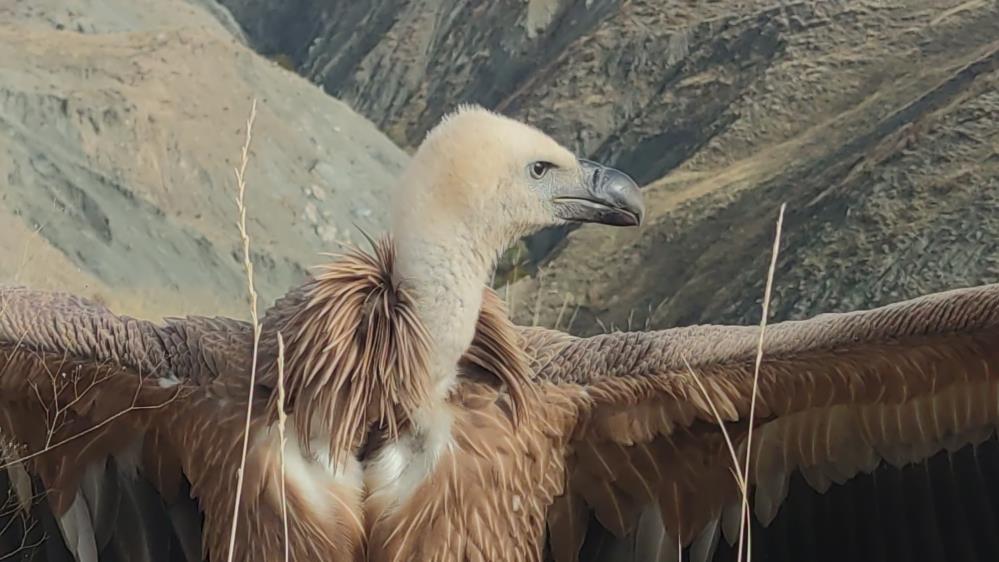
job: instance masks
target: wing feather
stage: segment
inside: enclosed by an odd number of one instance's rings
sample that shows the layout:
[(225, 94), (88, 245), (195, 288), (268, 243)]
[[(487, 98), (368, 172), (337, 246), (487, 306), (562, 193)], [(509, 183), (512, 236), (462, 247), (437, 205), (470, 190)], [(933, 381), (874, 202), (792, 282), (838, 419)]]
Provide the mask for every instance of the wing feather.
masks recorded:
[[(117, 315), (98, 304), (70, 295), (29, 290), (21, 287), (0, 287), (0, 428), (5, 444), (2, 470), (19, 500), (18, 513), (38, 521), (52, 537), (43, 547), (52, 561), (63, 558), (66, 547), (76, 560), (110, 559), (161, 561), (185, 559), (178, 544), (191, 543), (191, 529), (171, 530), (169, 510), (180, 505), (197, 515), (197, 508), (178, 496), (184, 478), (177, 458), (158, 431), (150, 430), (153, 416), (184, 405), (185, 396), (229, 373), (243, 372), (249, 359), (249, 325), (234, 320), (201, 318), (169, 319), (160, 324)], [(200, 536), (196, 544), (184, 544), (188, 560), (200, 560)], [(33, 484), (24, 477), (28, 471), (40, 477)], [(25, 506), (26, 487), (33, 503)]]
[(548, 519), (548, 525), (550, 532), (552, 556), (556, 562), (571, 562), (576, 560), (584, 541), (589, 518), (584, 500), (577, 494), (568, 489), (565, 493), (557, 498), (549, 510)]
[[(789, 478), (796, 471), (818, 492), (887, 463), (902, 466), (924, 460), (942, 450), (952, 450), (987, 439), (999, 423), (999, 284), (935, 294), (869, 311), (821, 315), (811, 319), (770, 325), (764, 339), (750, 481), (757, 517), (766, 523), (773, 520), (788, 492)], [(723, 443), (715, 412), (722, 418), (740, 456), (746, 453), (746, 434), (759, 327), (696, 326), (653, 332), (613, 333), (584, 339), (550, 333), (535, 327), (521, 331), (539, 379), (557, 385), (579, 385), (583, 412), (570, 451), (571, 480), (591, 484), (591, 491), (581, 494), (601, 523), (618, 536), (627, 536), (644, 506), (642, 489), (656, 487), (664, 530), (702, 558), (715, 547), (719, 526), (728, 538), (739, 493), (732, 474), (732, 459)]]

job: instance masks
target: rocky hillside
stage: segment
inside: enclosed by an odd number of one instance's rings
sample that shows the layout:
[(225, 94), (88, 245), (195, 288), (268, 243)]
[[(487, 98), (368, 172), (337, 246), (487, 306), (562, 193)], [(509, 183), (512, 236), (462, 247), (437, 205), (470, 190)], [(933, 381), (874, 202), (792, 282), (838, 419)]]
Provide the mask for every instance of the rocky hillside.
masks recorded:
[(520, 282), (509, 294), (522, 322), (556, 323), (584, 334), (626, 325), (655, 327), (701, 322), (757, 322), (778, 207), (788, 203), (773, 305), (778, 319), (870, 306), (931, 291), (996, 280), (999, 263), (999, 69), (999, 7), (995, 2), (951, 0), (827, 2), (691, 2), (675, 0), (511, 0), (477, 3), (448, 0), (381, 0), (365, 7), (346, 1), (224, 0), (258, 50), (290, 61), (300, 72), (357, 108), (403, 145), (412, 146), (442, 113), (460, 101), (475, 101), (538, 124), (581, 153), (621, 167), (647, 185), (651, 221), (639, 231), (581, 228), (563, 245), (561, 232), (531, 241), (532, 257), (545, 260), (541, 276)]
[[(704, 322), (758, 322), (778, 207), (788, 204), (772, 306), (776, 319), (869, 307), (938, 290), (999, 280), (999, 75), (999, 7), (994, 3), (969, 3), (947, 7), (928, 3), (921, 11), (910, 6), (842, 9), (795, 29), (781, 30), (781, 53), (725, 110), (731, 121), (685, 161), (649, 187), (650, 205), (657, 211), (649, 225), (640, 232), (577, 231), (573, 242), (547, 266), (542, 282), (541, 321), (553, 323), (564, 302), (579, 304), (579, 331), (594, 332), (612, 326), (668, 326)], [(518, 288), (525, 296), (536, 291), (540, 283), (528, 282)], [(712, 99), (708, 89), (700, 99)]]
[(336, 243), (357, 236), (354, 224), (373, 230), (381, 229), (387, 192), (407, 156), (369, 122), (304, 79), (252, 51), (226, 9), (209, 0), (16, 0), (0, 4), (0, 257), (0, 281), (67, 290), (108, 302), (121, 311), (153, 317), (187, 312), (246, 314), (244, 279), (235, 220), (233, 166), (237, 163), (252, 99), (258, 98), (259, 106), (247, 176), (248, 219), (262, 306), (303, 277), (307, 267), (324, 261), (319, 252), (336, 250)]

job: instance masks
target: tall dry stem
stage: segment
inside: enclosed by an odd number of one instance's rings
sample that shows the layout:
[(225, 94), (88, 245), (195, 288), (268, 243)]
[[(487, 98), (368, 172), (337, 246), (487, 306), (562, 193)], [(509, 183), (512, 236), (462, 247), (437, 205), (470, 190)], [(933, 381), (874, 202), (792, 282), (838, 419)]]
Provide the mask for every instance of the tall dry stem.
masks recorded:
[(239, 166), (234, 169), (237, 190), (236, 199), (238, 218), (237, 223), (243, 250), (243, 264), (247, 280), (250, 312), (253, 329), (253, 340), (252, 359), (240, 464), (237, 474), (237, 480), (227, 560), (232, 562), (234, 558), (235, 544), (237, 532), (239, 510), (242, 496), (252, 414), (253, 395), (256, 382), (257, 360), (260, 336), (260, 325), (257, 312), (257, 297), (253, 277), (253, 266), (250, 255), (250, 239), (246, 229), (245, 180), (245, 173), (248, 162), (250, 145), (252, 140), (252, 130), (256, 115), (256, 100), (254, 97), (246, 124), (245, 140), (242, 148)]
[(521, 249), (519, 244), (516, 249), (516, 253), (514, 257), (514, 264), (505, 286), (504, 299), (507, 303), (508, 313), (510, 318), (515, 318), (515, 308), (514, 295), (511, 289), (513, 284), (517, 280), (519, 271), (519, 266), (521, 258)]
[(284, 561), (289, 562), (290, 549), (286, 493), (286, 473), (285, 448), (287, 440), (285, 431), (287, 419), (285, 408), (286, 393), (284, 377), (285, 347), (282, 335), (277, 333), (278, 349), (278, 427), (280, 446), (280, 494), (282, 506), (282, 519), (284, 539)]
[(552, 329), (558, 330), (562, 320), (567, 308), (571, 295), (570, 293), (566, 292), (563, 296), (563, 301), (556, 318)]
[(537, 274), (538, 286), (536, 291), (533, 315), (531, 326), (539, 326), (540, 322), (541, 303), (544, 284), (544, 269), (539, 268)]
[[(763, 301), (759, 337), (754, 369), (754, 373), (748, 425), (745, 462), (742, 481), (747, 484), (743, 489), (740, 521), (738, 560), (741, 562), (744, 551), (747, 562), (751, 561), (751, 538), (748, 531), (749, 526), (748, 488), (753, 428), (758, 389), (759, 377), (763, 354), (763, 346), (767, 324), (773, 283), (780, 245), (783, 220), (786, 207), (786, 203), (780, 207)], [(745, 537), (745, 552), (743, 549)]]
[(707, 390), (700, 377), (694, 370), (684, 355), (682, 359), (689, 373), (697, 385), (703, 397), (710, 407), (722, 433), (728, 449), (730, 453), (733, 465), (733, 474), (741, 493), (745, 496), (747, 489), (746, 483), (738, 469), (740, 463), (738, 457), (734, 444), (713, 399)]

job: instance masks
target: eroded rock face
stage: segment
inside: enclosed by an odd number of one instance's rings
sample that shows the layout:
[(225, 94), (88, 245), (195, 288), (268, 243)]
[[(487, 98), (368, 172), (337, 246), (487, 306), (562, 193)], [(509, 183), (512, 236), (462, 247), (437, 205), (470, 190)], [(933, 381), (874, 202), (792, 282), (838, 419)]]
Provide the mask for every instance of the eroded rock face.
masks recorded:
[(300, 72), (351, 103), (404, 145), (413, 145), (441, 114), (461, 101), (478, 102), (539, 125), (581, 153), (623, 168), (648, 185), (650, 223), (640, 233), (585, 227), (564, 241), (565, 230), (534, 237), (522, 250), (528, 270), (546, 259), (544, 278), (522, 281), (511, 294), (521, 320), (565, 325), (574, 316), (573, 330), (590, 333), (614, 326), (662, 326), (711, 321), (757, 322), (777, 209), (782, 202), (789, 203), (773, 306), (777, 319), (870, 306), (931, 291), (996, 280), (993, 240), (999, 239), (996, 153), (997, 103), (990, 91), (997, 79), (992, 48), (999, 12), (994, 3), (934, 2), (753, 2), (690, 3), (667, 0), (527, 2), (380, 1), (361, 8), (350, 2), (224, 0), (259, 49), (289, 56)]
[[(738, 6), (700, 5), (664, 0), (625, 3), (606, 0), (568, 1), (551, 0), (472, 2), (434, 0), (357, 2), (224, 0), (261, 52), (287, 57), (301, 73), (370, 118), (402, 146), (416, 146), (429, 127), (460, 102), (476, 102), (540, 126), (577, 152), (628, 170), (640, 182), (650, 182), (680, 165), (739, 117), (729, 107), (782, 55), (784, 33), (816, 17), (816, 7), (806, 2), (775, 9), (770, 2), (747, 2)], [(522, 256), (528, 269), (550, 253), (571, 228), (547, 232), (527, 240)]]
[(245, 279), (236, 221), (233, 168), (237, 164), (252, 98), (258, 98), (258, 113), (247, 173), (248, 222), (262, 307), (306, 275), (306, 268), (326, 260), (318, 253), (338, 250), (337, 242), (359, 239), (355, 223), (375, 233), (382, 229), (388, 192), (407, 156), (369, 122), (307, 81), (250, 50), (223, 7), (206, 8), (203, 1), (162, 0), (91, 3), (44, 1), (6, 3), (0, 10), (0, 228), (4, 233), (0, 262), (12, 265), (0, 274), (0, 282), (21, 282), (40, 288), (61, 289), (104, 300), (126, 312), (147, 316), (188, 312), (246, 314)]
[[(442, 115), (460, 102), (475, 102), (536, 123), (579, 152), (628, 166), (639, 180), (653, 180), (681, 162), (734, 119), (725, 110), (781, 51), (781, 33), (793, 25), (789, 17), (812, 18), (815, 8), (806, 4), (770, 9), (764, 1), (730, 9), (709, 6), (694, 9), (681, 2), (567, 1), (550, 0), (475, 2), (433, 0), (353, 2), (223, 0), (263, 53), (288, 56), (300, 72), (374, 121), (400, 144), (414, 146)], [(676, 95), (678, 87), (685, 88), (691, 96)]]
[(442, 0), (351, 2), (300, 1), (296, 2), (267, 2), (234, 0), (225, 2), (264, 53), (281, 53), (291, 58), (300, 72), (362, 112), (402, 144), (416, 145), (426, 130), (459, 101), (474, 101), (493, 108), (500, 105), (537, 76), (540, 70), (567, 51), (574, 42), (594, 31), (617, 7), (618, 2), (602, 0), (590, 2), (524, 1), (473, 2)]
[(521, 322), (534, 318), (533, 303), (542, 302), (537, 318), (552, 324), (563, 309), (563, 328), (575, 310), (574, 330), (589, 333), (615, 328), (661, 327), (708, 322), (758, 323), (778, 208), (784, 202), (787, 207), (771, 311), (775, 319), (801, 318), (822, 312), (861, 309), (950, 288), (993, 282), (999, 277), (999, 191), (999, 151), (995, 132), (999, 123), (999, 55), (989, 29), (999, 24), (996, 6), (954, 11), (951, 6), (925, 4), (918, 8), (865, 7), (835, 11), (816, 22), (782, 32), (783, 54), (728, 107), (735, 120), (678, 168), (648, 187), (649, 206), (661, 213), (641, 233), (581, 229), (548, 265), (543, 280), (526, 280), (514, 292), (522, 306)]

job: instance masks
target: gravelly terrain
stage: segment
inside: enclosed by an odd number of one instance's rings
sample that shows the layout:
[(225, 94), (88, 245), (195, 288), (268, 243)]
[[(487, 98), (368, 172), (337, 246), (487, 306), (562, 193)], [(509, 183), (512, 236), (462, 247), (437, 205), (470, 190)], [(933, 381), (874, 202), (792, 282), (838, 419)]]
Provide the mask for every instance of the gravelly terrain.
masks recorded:
[(246, 314), (245, 283), (238, 254), (233, 174), (252, 97), (259, 98), (259, 113), (248, 172), (248, 207), (258, 286), (265, 304), (304, 276), (306, 268), (326, 260), (318, 252), (336, 251), (338, 242), (358, 236), (354, 224), (376, 231), (382, 227), (387, 192), (407, 156), (365, 119), (312, 84), (250, 50), (226, 10), (208, 1), (23, 1), (0, 4), (0, 177), (1, 281), (69, 290), (109, 302), (123, 311), (153, 316), (188, 312)]

